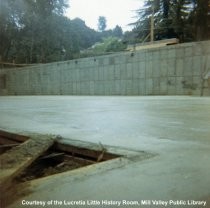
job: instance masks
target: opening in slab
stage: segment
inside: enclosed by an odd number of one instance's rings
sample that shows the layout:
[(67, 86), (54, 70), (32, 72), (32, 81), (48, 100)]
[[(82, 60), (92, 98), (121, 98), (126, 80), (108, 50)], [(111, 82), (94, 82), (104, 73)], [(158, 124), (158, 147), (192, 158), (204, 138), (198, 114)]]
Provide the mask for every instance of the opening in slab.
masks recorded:
[[(3, 131), (0, 130), (0, 146), (2, 150), (0, 156), (1, 166), (0, 182), (1, 190), (0, 199), (2, 207), (5, 207), (12, 203), (18, 199), (28, 195), (30, 191), (30, 184), (34, 184), (38, 183), (35, 179), (46, 177), (45, 180), (51, 180), (50, 176), (55, 175), (58, 179), (63, 176), (58, 173), (60, 173), (78, 169), (72, 173), (66, 173), (69, 177), (71, 176), (73, 180), (74, 177), (79, 178), (83, 176), (84, 170), (86, 175), (98, 174), (101, 172), (110, 170), (121, 167), (130, 163), (150, 158), (156, 155), (148, 153), (142, 151), (135, 151), (118, 147), (104, 146), (100, 143), (98, 144), (62, 138), (60, 141), (53, 138), (40, 135), (36, 138), (21, 135)], [(90, 165), (94, 168), (84, 168), (82, 172), (79, 169)], [(22, 162), (18, 162), (20, 158)], [(14, 157), (15, 154), (19, 157)], [(5, 177), (1, 177), (2, 174)]]
[[(32, 180), (39, 178), (48, 176), (72, 170), (90, 165), (95, 164), (120, 157), (121, 155), (109, 153), (105, 147), (101, 144), (98, 144), (97, 150), (82, 146), (77, 146), (69, 144), (60, 143), (55, 141), (53, 145), (46, 151), (41, 154), (38, 158), (34, 158), (33, 162), (29, 164), (19, 173), (15, 179), (19, 182), (22, 182)], [(13, 150), (17, 149), (19, 145), (20, 148), (22, 143), (26, 141), (31, 139), (25, 136), (7, 132), (0, 131), (0, 153), (3, 154), (7, 152), (7, 160), (9, 156), (13, 160), (17, 160), (15, 154), (13, 154)], [(29, 153), (32, 152), (37, 151), (37, 146), (35, 142), (34, 144), (24, 148), (23, 150)], [(25, 152), (24, 152), (23, 156), (19, 156), (22, 160), (25, 156)], [(37, 144), (40, 144), (39, 140), (37, 140)], [(21, 151), (17, 154), (21, 155)], [(11, 162), (9, 159), (7, 163)], [(16, 163), (19, 161), (15, 161)]]
[(37, 159), (28, 167), (16, 178), (17, 180), (22, 182), (32, 180), (39, 178), (45, 177), (67, 171), (70, 171), (79, 168), (98, 163), (113, 159), (121, 156), (106, 152), (106, 150), (105, 149), (99, 150), (93, 150), (70, 145), (62, 144), (56, 144)]

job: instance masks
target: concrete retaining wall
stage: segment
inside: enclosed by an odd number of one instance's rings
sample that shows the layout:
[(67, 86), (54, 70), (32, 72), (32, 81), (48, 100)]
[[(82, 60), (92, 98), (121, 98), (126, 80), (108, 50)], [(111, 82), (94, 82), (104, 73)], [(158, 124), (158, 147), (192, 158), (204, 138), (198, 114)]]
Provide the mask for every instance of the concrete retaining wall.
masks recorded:
[(0, 71), (0, 95), (11, 95), (199, 95), (203, 93), (205, 95), (210, 95), (209, 77), (208, 74), (210, 70), (210, 41), (190, 43), (151, 49), (143, 50), (132, 53), (130, 52), (118, 53), (110, 55), (80, 59), (63, 62), (59, 62), (48, 64), (38, 65), (33, 67), (6, 69)]

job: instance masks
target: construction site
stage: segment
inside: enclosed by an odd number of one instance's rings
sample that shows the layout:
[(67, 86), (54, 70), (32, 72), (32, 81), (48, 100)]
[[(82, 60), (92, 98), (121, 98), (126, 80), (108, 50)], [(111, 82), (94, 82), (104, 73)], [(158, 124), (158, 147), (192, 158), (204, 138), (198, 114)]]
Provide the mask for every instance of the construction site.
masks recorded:
[(169, 45), (163, 42), (147, 46), (143, 45), (137, 46), (129, 51), (100, 56), (77, 59), (67, 61), (21, 67), (17, 65), (0, 68), (0, 191), (0, 207), (16, 208), (21, 207), (157, 207), (203, 207), (210, 208), (210, 127), (210, 41), (203, 41)]

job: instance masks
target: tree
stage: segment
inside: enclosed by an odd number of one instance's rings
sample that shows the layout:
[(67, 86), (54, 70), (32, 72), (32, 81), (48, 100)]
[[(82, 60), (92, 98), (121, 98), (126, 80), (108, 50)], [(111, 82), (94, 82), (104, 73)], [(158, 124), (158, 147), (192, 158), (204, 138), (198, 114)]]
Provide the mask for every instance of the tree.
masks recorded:
[(0, 61), (20, 63), (43, 63), (71, 59), (79, 56), (80, 50), (91, 46), (96, 42), (101, 40), (101, 33), (95, 31), (86, 26), (84, 21), (78, 18), (71, 20), (64, 16), (64, 12), (68, 5), (66, 4), (67, 0), (12, 0), (0, 1), (0, 38), (1, 42), (0, 47)]
[(210, 0), (196, 0), (198, 1), (194, 1), (194, 11), (193, 9), (192, 14), (194, 29), (195, 39), (198, 40), (206, 40), (209, 38), (210, 32)]
[(15, 59), (15, 62), (29, 63), (40, 62), (46, 62), (51, 54), (56, 53), (55, 46), (59, 42), (55, 36), (57, 35), (56, 30), (58, 27), (55, 20), (62, 16), (65, 9), (67, 7), (66, 0), (29, 0), (31, 1), (23, 0), (10, 0), (6, 1), (1, 1), (0, 12), (0, 33), (1, 41), (5, 43), (0, 48), (0, 54), (3, 61), (7, 61), (11, 62)]
[(210, 9), (210, 0), (145, 0), (143, 9), (137, 10), (138, 20), (133, 24), (135, 27), (134, 31), (137, 32), (137, 36), (143, 41), (147, 37), (150, 32), (151, 22), (151, 17), (153, 12), (154, 18), (154, 22), (155, 28), (154, 32), (156, 41), (158, 39), (177, 37), (182, 41), (204, 40), (209, 37)]
[[(19, 1), (6, 0), (8, 1), (1, 1), (0, 4), (0, 38), (1, 42), (0, 47), (0, 61), (2, 60), (6, 60), (9, 56), (10, 53), (12, 53), (15, 42), (15, 40), (18, 34), (19, 26), (19, 21), (22, 14), (20, 8), (22, 4), (22, 1), (18, 0)], [(11, 62), (13, 58), (11, 54)]]
[(119, 25), (115, 25), (117, 26), (113, 29), (113, 36), (121, 38), (123, 36), (123, 32), (121, 27)]
[[(25, 51), (27, 51), (26, 57), (26, 61), (30, 63), (35, 62), (47, 62), (52, 60), (53, 54), (60, 54), (63, 47), (61, 43), (60, 39), (62, 38), (58, 32), (61, 28), (60, 27), (60, 17), (62, 17), (63, 13), (68, 6), (65, 0), (33, 0), (31, 1), (25, 1), (27, 8), (25, 15), (21, 18), (21, 23), (23, 26), (21, 36), (21, 42), (23, 42), (25, 46)], [(24, 41), (27, 40), (27, 42)]]
[(103, 16), (99, 16), (98, 21), (98, 30), (102, 32), (105, 31), (106, 27), (107, 27), (106, 22), (106, 18)]

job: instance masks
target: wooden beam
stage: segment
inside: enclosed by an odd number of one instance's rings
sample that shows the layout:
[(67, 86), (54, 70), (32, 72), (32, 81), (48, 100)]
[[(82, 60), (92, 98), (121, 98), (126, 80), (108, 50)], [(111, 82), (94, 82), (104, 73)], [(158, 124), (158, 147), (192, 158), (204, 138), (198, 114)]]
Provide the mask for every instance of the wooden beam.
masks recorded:
[(19, 142), (13, 140), (0, 136), (0, 145), (13, 144), (19, 144)]
[(72, 156), (68, 155), (65, 155), (64, 158), (68, 159), (66, 160), (71, 160), (81, 164), (84, 165), (89, 165), (97, 163), (96, 162), (89, 160), (85, 159)]
[(11, 139), (18, 142), (24, 142), (30, 138), (27, 136), (22, 135), (8, 132), (6, 131), (0, 130), (0, 137), (4, 137), (7, 138), (11, 140)]
[(11, 185), (11, 181), (22, 171), (26, 168), (43, 153), (50, 147), (53, 145), (54, 141), (55, 138), (47, 137), (41, 137), (39, 138), (32, 138), (8, 151), (0, 156), (0, 190), (4, 190), (5, 189)]
[[(79, 157), (88, 157), (94, 159), (97, 161), (99, 156), (100, 156), (103, 151), (103, 149), (101, 150), (95, 150), (82, 147), (70, 145), (71, 144), (64, 144), (57, 142), (55, 142), (54, 149), (70, 153), (73, 155), (77, 155)], [(119, 155), (111, 154), (113, 153), (104, 152), (103, 155), (103, 161), (110, 160), (108, 159), (113, 159), (117, 157), (119, 157)]]

